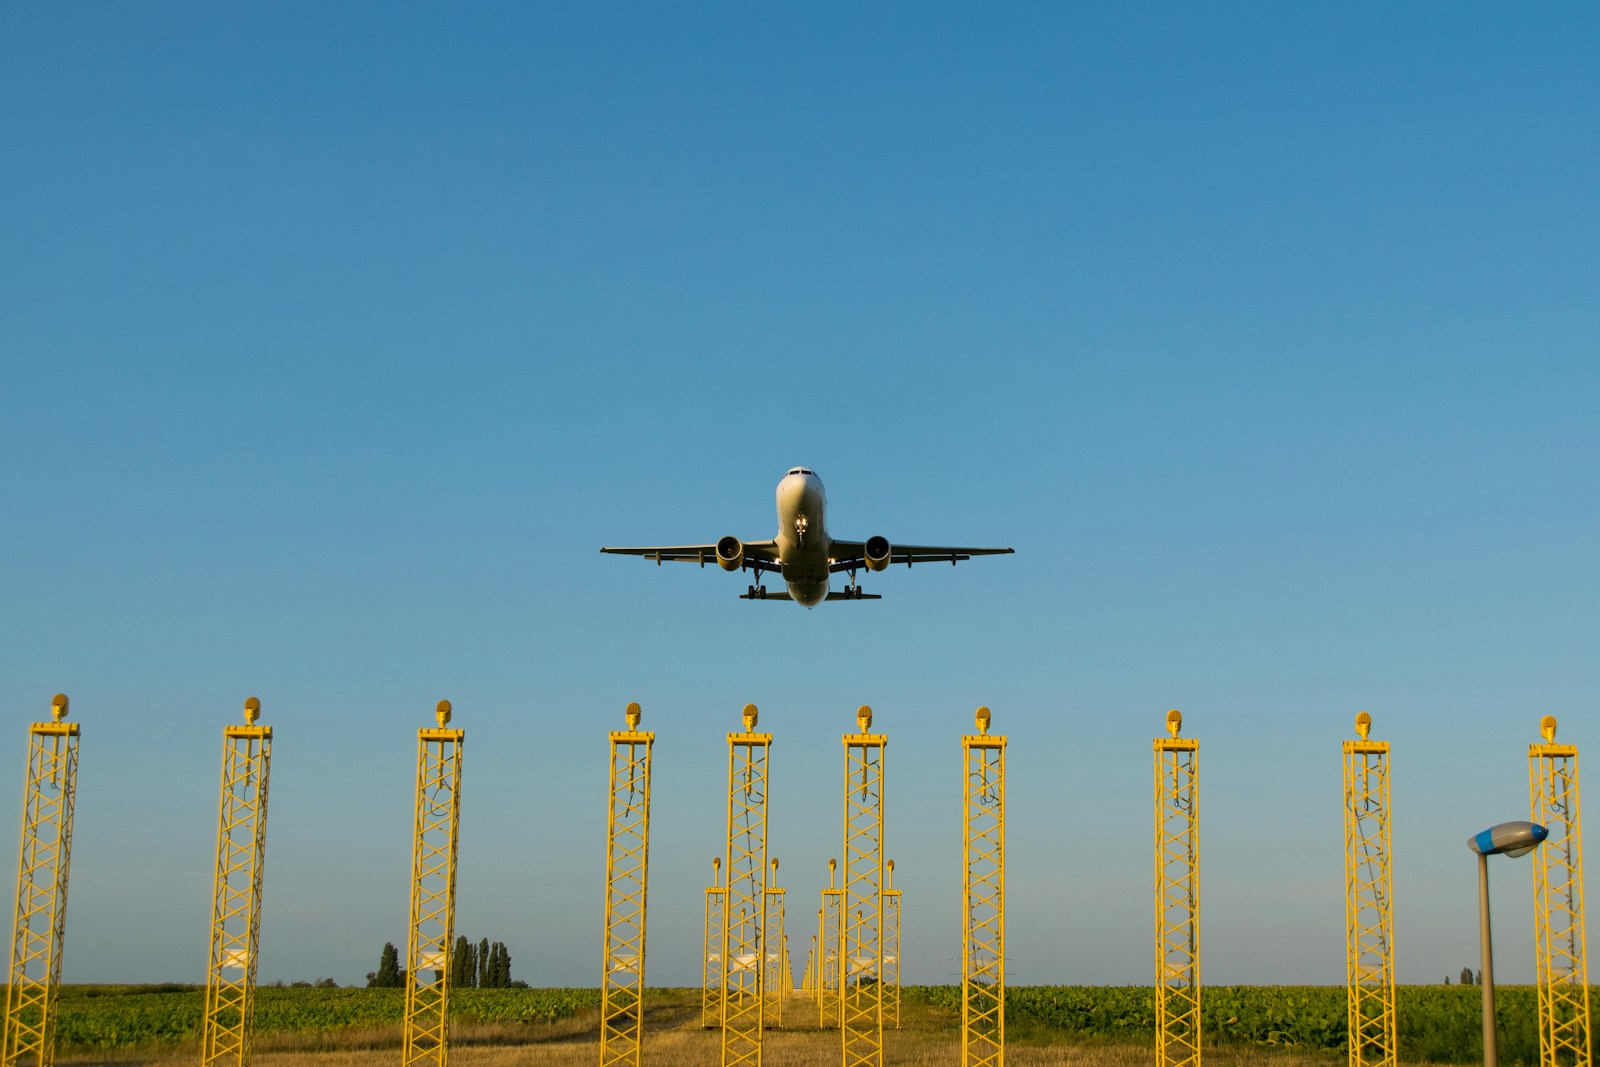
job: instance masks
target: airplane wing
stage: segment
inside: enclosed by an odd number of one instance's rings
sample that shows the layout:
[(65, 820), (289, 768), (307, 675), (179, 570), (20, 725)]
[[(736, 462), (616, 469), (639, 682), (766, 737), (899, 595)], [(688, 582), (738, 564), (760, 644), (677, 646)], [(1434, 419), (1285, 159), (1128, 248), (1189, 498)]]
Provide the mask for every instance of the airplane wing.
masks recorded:
[[(947, 562), (953, 564), (976, 556), (1004, 554), (1012, 554), (1015, 549), (1008, 547), (971, 547), (903, 545), (891, 542), (890, 564), (904, 564), (908, 566), (918, 563)], [(833, 540), (831, 544), (831, 556), (830, 571), (835, 573), (865, 567), (865, 542)]]
[[(659, 564), (668, 561), (697, 562), (702, 568), (708, 563), (717, 563), (715, 543), (699, 545), (626, 547), (603, 547), (599, 550), (604, 553), (642, 556)], [(777, 545), (775, 540), (753, 542), (744, 542), (745, 564), (758, 572), (779, 570)]]

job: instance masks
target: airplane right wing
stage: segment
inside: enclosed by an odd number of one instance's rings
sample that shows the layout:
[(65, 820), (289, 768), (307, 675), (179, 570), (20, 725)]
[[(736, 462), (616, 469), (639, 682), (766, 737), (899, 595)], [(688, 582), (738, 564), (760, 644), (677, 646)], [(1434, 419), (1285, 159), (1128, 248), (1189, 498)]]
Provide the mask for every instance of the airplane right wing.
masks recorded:
[[(601, 553), (642, 556), (659, 564), (667, 561), (680, 562), (696, 562), (702, 567), (717, 562), (716, 547), (715, 543), (699, 545), (625, 547), (601, 547)], [(777, 544), (775, 540), (751, 542), (743, 542), (745, 564), (758, 572), (779, 570)]]

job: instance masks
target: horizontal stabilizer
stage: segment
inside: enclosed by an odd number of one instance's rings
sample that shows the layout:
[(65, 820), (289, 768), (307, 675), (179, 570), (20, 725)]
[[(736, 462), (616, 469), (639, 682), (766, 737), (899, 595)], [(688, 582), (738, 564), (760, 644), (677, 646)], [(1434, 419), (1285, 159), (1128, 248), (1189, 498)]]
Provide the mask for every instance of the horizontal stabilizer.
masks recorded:
[[(740, 594), (739, 599), (778, 601), (792, 601), (792, 596), (786, 591), (769, 591), (755, 597), (748, 593)], [(881, 595), (873, 594), (850, 595), (840, 591), (834, 591), (827, 594), (825, 599), (829, 601), (862, 600), (871, 600), (882, 599)]]

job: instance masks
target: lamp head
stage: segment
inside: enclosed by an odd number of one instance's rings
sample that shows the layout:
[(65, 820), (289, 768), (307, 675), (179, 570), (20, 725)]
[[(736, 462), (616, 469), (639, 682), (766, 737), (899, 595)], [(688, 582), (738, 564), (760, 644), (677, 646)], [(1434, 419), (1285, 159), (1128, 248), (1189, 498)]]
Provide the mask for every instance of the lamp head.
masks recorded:
[(1525, 820), (1517, 820), (1498, 824), (1468, 838), (1468, 846), (1474, 853), (1485, 856), (1500, 854), (1517, 857), (1528, 854), (1548, 837), (1548, 827)]

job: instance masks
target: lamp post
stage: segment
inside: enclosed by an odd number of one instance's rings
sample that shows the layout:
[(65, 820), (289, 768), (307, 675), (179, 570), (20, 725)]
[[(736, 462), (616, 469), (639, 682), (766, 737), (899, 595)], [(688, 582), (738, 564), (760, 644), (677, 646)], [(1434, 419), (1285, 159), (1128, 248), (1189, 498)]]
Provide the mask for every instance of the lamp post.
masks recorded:
[(1468, 846), (1478, 857), (1480, 900), (1480, 933), (1483, 1045), (1484, 1067), (1498, 1067), (1487, 858), (1500, 853), (1514, 858), (1527, 854), (1544, 841), (1548, 834), (1547, 827), (1527, 821), (1510, 821), (1495, 825), (1469, 838)]

